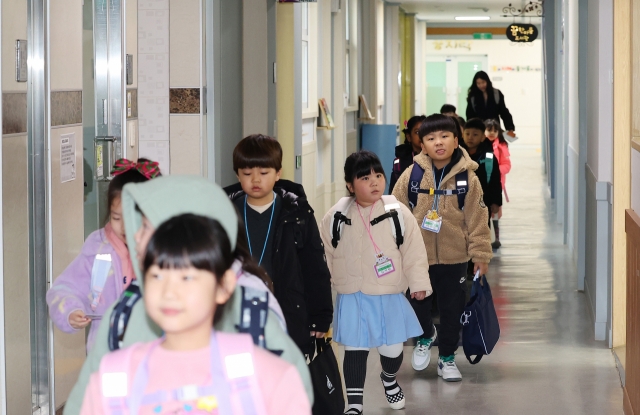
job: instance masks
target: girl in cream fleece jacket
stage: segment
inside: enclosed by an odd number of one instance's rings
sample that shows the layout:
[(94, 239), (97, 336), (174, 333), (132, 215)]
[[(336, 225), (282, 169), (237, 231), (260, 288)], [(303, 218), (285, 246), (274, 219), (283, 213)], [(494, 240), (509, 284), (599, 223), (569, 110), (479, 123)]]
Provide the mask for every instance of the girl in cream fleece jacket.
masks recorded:
[[(386, 180), (383, 169), (376, 155), (367, 151), (360, 151), (348, 157), (345, 164), (345, 180), (351, 197), (343, 199), (326, 214), (322, 222), (321, 235), (324, 243), (328, 266), (332, 276), (332, 283), (338, 294), (334, 316), (334, 335), (337, 342), (345, 345), (344, 374), (349, 406), (346, 415), (361, 415), (363, 407), (363, 390), (366, 374), (366, 363), (370, 347), (379, 349), (382, 368), (381, 378), (388, 403), (394, 409), (404, 408), (405, 401), (403, 392), (395, 378), (402, 362), (403, 342), (422, 333), (421, 325), (404, 294), (409, 287), (413, 298), (423, 299), (432, 293), (428, 272), (428, 261), (420, 230), (410, 211), (391, 196), (382, 197)], [(397, 237), (403, 238), (401, 245), (391, 229), (395, 229), (393, 219), (385, 218), (375, 221), (391, 209), (399, 210), (398, 221), (403, 223), (404, 232)], [(342, 215), (341, 235), (334, 234), (336, 215)]]

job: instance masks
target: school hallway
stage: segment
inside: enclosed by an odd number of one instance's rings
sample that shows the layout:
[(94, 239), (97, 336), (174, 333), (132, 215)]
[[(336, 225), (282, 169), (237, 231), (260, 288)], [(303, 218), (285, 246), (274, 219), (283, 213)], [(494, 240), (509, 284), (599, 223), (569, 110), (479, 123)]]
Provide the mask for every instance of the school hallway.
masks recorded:
[(549, 198), (539, 147), (519, 141), (511, 145), (513, 168), (507, 182), (511, 203), (505, 205), (503, 218), (500, 223), (501, 248), (491, 263), (488, 277), (501, 326), (501, 339), (492, 353), (475, 366), (469, 365), (460, 346), (456, 360), (463, 377), (462, 383), (446, 383), (436, 376), (438, 349), (433, 347), (430, 366), (423, 372), (415, 372), (411, 366), (412, 347), (405, 347), (405, 357), (398, 379), (405, 392), (407, 404), (404, 411), (394, 411), (388, 407), (379, 377), (381, 369), (377, 352), (372, 350), (369, 357), (364, 397), (364, 415), (394, 414), (487, 414), (496, 415), (581, 414), (623, 414), (621, 382), (612, 353), (604, 342), (594, 341), (593, 325), (584, 293), (577, 291), (576, 271), (567, 246), (563, 244), (562, 227), (555, 224), (553, 208)]

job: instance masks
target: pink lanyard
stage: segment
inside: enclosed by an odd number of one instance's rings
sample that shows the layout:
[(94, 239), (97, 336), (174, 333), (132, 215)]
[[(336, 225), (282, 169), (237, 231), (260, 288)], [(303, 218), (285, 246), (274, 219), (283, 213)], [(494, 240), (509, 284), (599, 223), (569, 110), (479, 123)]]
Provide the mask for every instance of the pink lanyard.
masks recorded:
[(371, 206), (371, 210), (369, 216), (369, 223), (367, 224), (364, 219), (364, 217), (363, 217), (358, 203), (356, 201), (356, 205), (364, 226), (367, 231), (374, 248), (375, 251), (377, 255), (381, 255), (381, 251), (375, 242), (370, 231), (371, 227), (371, 215), (377, 202), (377, 201)]

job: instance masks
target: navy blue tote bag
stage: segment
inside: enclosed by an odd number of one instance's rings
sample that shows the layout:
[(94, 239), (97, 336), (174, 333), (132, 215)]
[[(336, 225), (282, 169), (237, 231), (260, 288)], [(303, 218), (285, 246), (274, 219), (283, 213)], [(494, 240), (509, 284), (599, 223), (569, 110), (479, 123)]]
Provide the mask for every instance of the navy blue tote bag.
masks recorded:
[(314, 404), (312, 410), (312, 415), (342, 415), (344, 412), (345, 402), (344, 398), (341, 378), (336, 357), (331, 346), (331, 339), (316, 339), (312, 338), (315, 342), (313, 355), (309, 356), (311, 361), (308, 365), (312, 381), (314, 393)]
[(464, 353), (470, 363), (475, 364), (479, 363), (484, 355), (489, 355), (498, 341), (500, 334), (500, 328), (492, 297), (490, 287), (487, 281), (486, 276), (482, 276), (482, 284), (480, 284), (479, 272), (475, 277), (472, 288), (471, 297), (465, 308), (461, 317), (462, 331), (462, 340)]

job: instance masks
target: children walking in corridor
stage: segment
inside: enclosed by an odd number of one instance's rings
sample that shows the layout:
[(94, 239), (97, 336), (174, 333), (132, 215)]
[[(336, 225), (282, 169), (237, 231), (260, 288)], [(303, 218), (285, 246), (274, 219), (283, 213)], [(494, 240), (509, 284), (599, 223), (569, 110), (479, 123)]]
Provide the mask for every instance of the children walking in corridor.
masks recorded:
[(475, 171), (478, 166), (458, 144), (458, 128), (452, 118), (434, 113), (422, 123), (420, 130), (424, 153), (415, 158), (414, 164), (403, 173), (394, 189), (393, 195), (402, 203), (410, 207), (417, 222), (421, 224), (423, 240), (428, 254), (431, 283), (437, 296), (440, 313), (440, 330), (437, 334), (431, 315), (433, 296), (422, 299), (412, 298), (411, 303), (421, 323), (424, 333), (418, 340), (413, 353), (412, 364), (415, 370), (425, 370), (430, 361), (430, 350), (437, 335), (439, 339), (439, 356), (437, 373), (446, 381), (460, 381), (462, 377), (455, 362), (455, 353), (458, 347), (461, 315), (465, 305), (466, 272), (469, 259), (473, 260), (475, 271), (486, 274), (492, 253), (488, 223), (488, 212), (482, 197), (482, 189)]
[(94, 232), (87, 238), (80, 254), (53, 283), (46, 296), (49, 309), (49, 313), (55, 325), (64, 332), (72, 333), (91, 325), (87, 343), (87, 351), (91, 350), (100, 324), (105, 311), (122, 293), (129, 285), (135, 277), (126, 243), (122, 212), (121, 193), (125, 184), (143, 182), (160, 175), (158, 164), (142, 158), (137, 162), (121, 159), (116, 162), (113, 173), (114, 177), (108, 185), (108, 220), (105, 227)]
[(483, 200), (489, 211), (489, 217), (498, 213), (502, 205), (502, 188), (498, 161), (494, 153), (494, 148), (490, 140), (486, 139), (484, 129), (485, 123), (477, 117), (468, 121), (464, 129), (462, 146), (466, 149), (471, 159), (479, 165), (476, 171), (476, 176), (479, 180), (483, 191)]
[(348, 402), (347, 415), (361, 415), (363, 410), (363, 394), (368, 353), (371, 348), (378, 348), (382, 367), (381, 379), (387, 401), (392, 409), (402, 409), (405, 405), (404, 392), (395, 379), (403, 359), (403, 342), (422, 333), (419, 322), (404, 294), (409, 287), (413, 298), (421, 300), (432, 293), (428, 272), (428, 261), (418, 226), (410, 211), (392, 196), (383, 196), (386, 178), (379, 160), (375, 154), (363, 150), (349, 156), (344, 165), (345, 181), (351, 197), (341, 199), (324, 217), (321, 232), (333, 286), (338, 293), (334, 321), (334, 339), (345, 346), (343, 369)]
[[(498, 120), (490, 119), (486, 121), (485, 120), (486, 136), (492, 144), (494, 153), (499, 165), (501, 183), (506, 201), (509, 202), (509, 198), (506, 188), (506, 176), (511, 170), (511, 163), (508, 143), (504, 137), (504, 133)], [(502, 205), (498, 212), (494, 213), (492, 216), (493, 223), (495, 231), (495, 241), (492, 245), (495, 250), (501, 247), (499, 228), (499, 220), (502, 216)]]
[[(102, 359), (99, 372), (92, 375), (84, 399), (81, 415), (120, 414), (241, 414), (273, 415), (288, 414), (311, 414), (309, 401), (295, 367), (272, 353), (254, 345), (250, 334), (223, 333), (212, 327), (222, 316), (223, 306), (231, 297), (236, 287), (237, 276), (232, 267), (234, 260), (235, 238), (230, 237), (221, 223), (214, 219), (192, 214), (183, 214), (170, 219), (158, 227), (151, 237), (142, 258), (145, 292), (143, 299), (148, 317), (154, 321), (163, 332), (163, 337), (155, 341), (138, 343), (107, 355)], [(228, 209), (233, 209), (227, 199)]]
[(302, 186), (287, 180), (280, 179), (282, 164), (282, 148), (276, 139), (261, 135), (251, 135), (240, 141), (233, 152), (233, 167), (240, 183), (225, 189), (244, 220), (245, 233), (252, 256), (267, 272), (274, 284), (274, 293), (283, 310), (289, 334), (304, 354), (310, 354), (312, 345), (311, 337), (322, 338), (329, 329), (333, 315), (330, 276), (324, 257), (324, 250), (313, 210), (309, 204)]

